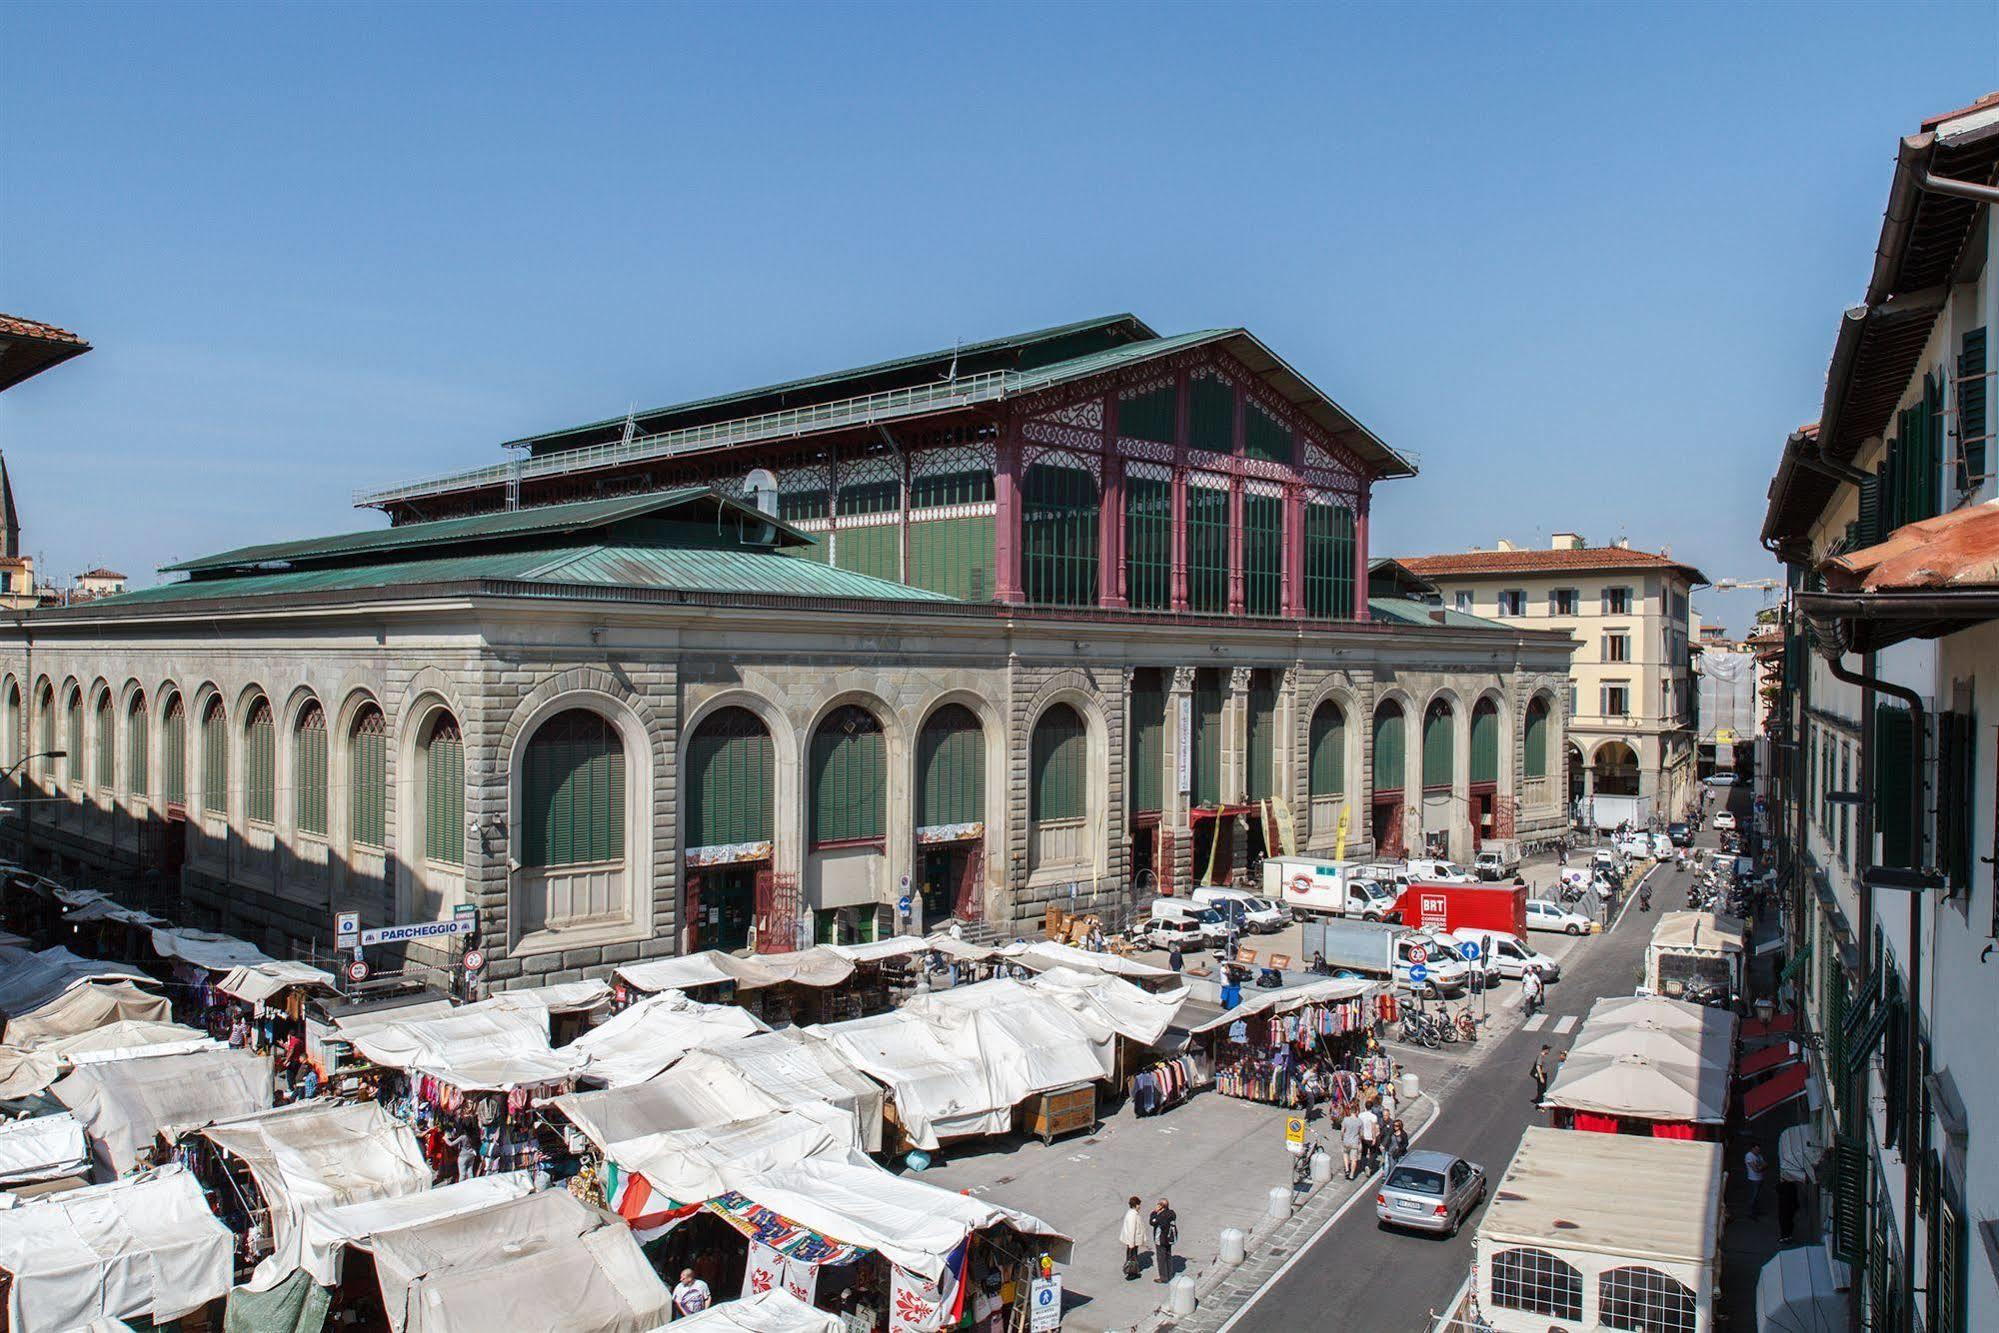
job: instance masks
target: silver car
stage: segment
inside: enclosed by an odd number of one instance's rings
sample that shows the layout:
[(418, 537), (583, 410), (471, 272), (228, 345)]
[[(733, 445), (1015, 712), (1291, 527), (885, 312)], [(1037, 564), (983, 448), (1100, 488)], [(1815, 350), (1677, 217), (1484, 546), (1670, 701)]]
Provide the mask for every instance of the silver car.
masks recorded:
[(1447, 1153), (1412, 1150), (1389, 1168), (1376, 1196), (1377, 1218), (1383, 1225), (1455, 1235), (1471, 1212), (1486, 1197), (1487, 1181), (1483, 1167)]

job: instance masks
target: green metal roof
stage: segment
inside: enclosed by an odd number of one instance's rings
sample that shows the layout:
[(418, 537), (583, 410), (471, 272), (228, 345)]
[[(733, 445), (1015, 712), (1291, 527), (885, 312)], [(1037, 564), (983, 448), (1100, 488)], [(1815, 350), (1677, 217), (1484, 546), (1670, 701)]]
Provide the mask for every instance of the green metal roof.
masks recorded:
[(536, 585), (538, 595), (561, 596), (564, 590), (621, 588), (709, 594), (905, 602), (955, 602), (951, 597), (763, 549), (708, 549), (586, 544), (222, 576), (176, 582), (91, 601), (90, 608), (119, 608), (206, 600), (342, 592), (400, 587), (495, 582)]
[[(1384, 597), (1367, 599), (1370, 612), (1373, 618), (1430, 627), (1471, 628), (1513, 631), (1516, 627), (1503, 622), (1457, 611), (1440, 605), (1403, 598)], [(1440, 623), (1435, 614), (1440, 612), (1443, 618)]]
[(646, 494), (542, 506), (245, 547), (164, 567), (165, 571), (199, 573), (285, 564), (320, 563), (442, 545), (467, 545), (525, 538), (543, 538), (592, 530), (625, 520), (691, 505), (705, 499), (773, 526), (794, 545), (811, 541), (807, 536), (735, 499), (703, 487), (687, 487)]

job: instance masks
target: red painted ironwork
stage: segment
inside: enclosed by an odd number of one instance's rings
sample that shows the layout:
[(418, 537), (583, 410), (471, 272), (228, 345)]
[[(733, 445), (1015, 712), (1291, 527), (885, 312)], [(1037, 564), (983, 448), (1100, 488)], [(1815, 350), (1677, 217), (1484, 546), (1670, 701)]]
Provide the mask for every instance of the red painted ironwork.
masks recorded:
[(954, 914), (962, 921), (972, 922), (983, 920), (984, 892), (983, 874), (985, 858), (982, 850), (968, 850), (963, 859), (963, 865), (953, 909)]
[(756, 953), (787, 953), (797, 948), (797, 930), (801, 914), (802, 902), (797, 875), (788, 873), (779, 874), (765, 868), (757, 874), (755, 892)]

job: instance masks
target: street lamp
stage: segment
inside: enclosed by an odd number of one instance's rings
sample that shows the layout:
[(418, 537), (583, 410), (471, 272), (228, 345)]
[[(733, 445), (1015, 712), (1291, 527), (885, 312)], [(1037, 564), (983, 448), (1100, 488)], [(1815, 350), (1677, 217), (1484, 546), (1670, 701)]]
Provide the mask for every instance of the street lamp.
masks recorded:
[[(56, 759), (67, 758), (67, 750), (55, 749), (26, 756), (7, 768), (0, 776), (0, 784), (8, 781), (24, 766), (38, 759)], [(24, 864), (32, 861), (32, 809), (24, 806), (22, 825), (22, 860)]]
[(4, 772), (0, 772), (0, 783), (12, 778), (15, 772), (27, 764), (37, 759), (48, 758), (58, 759), (67, 758), (67, 750), (56, 749), (26, 756), (7, 768)]

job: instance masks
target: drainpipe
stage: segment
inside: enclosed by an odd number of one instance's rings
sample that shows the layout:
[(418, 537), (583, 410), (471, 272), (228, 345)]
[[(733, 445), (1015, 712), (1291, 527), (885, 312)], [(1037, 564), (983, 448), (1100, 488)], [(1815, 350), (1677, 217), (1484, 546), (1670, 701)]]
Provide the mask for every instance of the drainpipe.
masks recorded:
[[(1831, 674), (1846, 683), (1902, 700), (1911, 710), (1914, 753), (1914, 771), (1910, 797), (1913, 841), (1917, 861), (1922, 861), (1926, 719), (1922, 698), (1913, 690), (1866, 673), (1848, 671), (1836, 654), (1828, 660)], [(1905, 1117), (1919, 1105), (1920, 998), (1922, 983), (1922, 889), (1910, 889), (1908, 912), (1908, 967), (1903, 1106)], [(1912, 1330), (1917, 1282), (1914, 1237), (1916, 1213), (1918, 1168), (1906, 1122), (1898, 1131), (1898, 1143), (1904, 1163), (1903, 1270), (1905, 1300), (1902, 1328)], [(1872, 748), (1872, 730), (1864, 732), (1863, 752)]]

